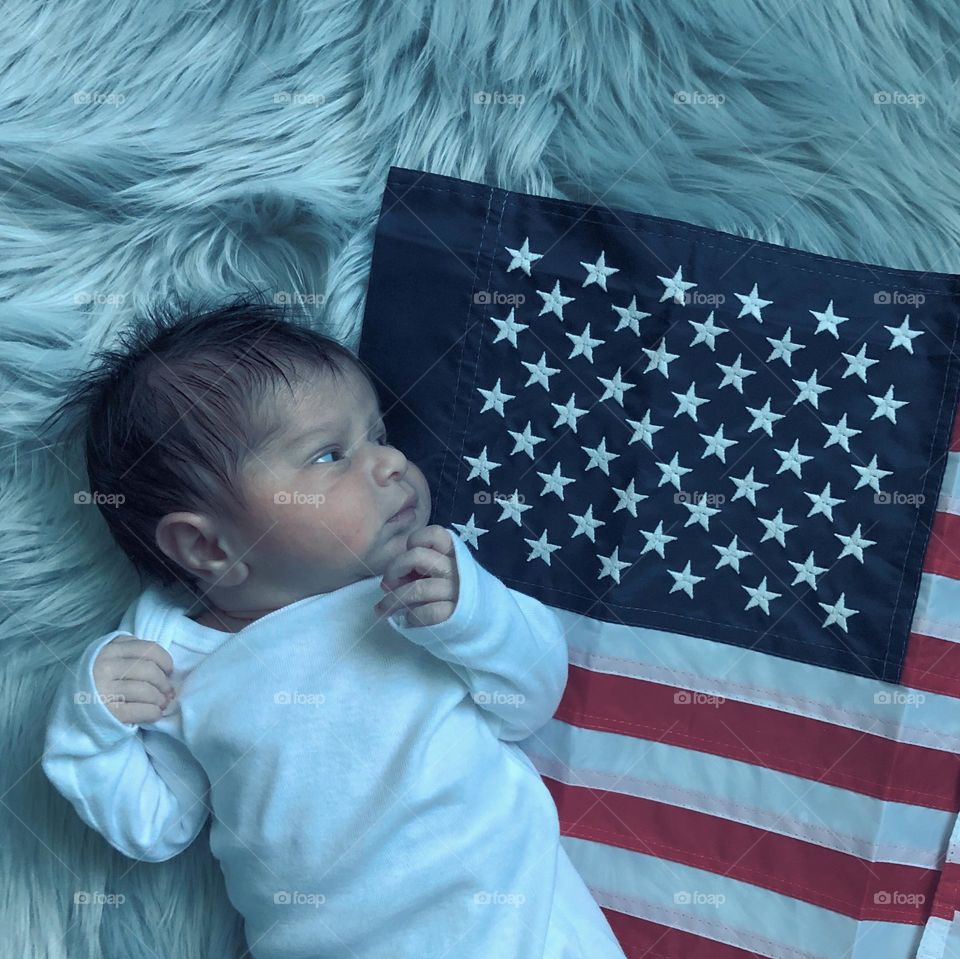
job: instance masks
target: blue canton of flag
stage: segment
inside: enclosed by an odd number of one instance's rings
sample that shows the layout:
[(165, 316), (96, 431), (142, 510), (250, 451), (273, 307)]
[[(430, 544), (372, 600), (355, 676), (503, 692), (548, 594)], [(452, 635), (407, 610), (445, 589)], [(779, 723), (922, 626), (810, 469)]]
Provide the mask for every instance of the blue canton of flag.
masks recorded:
[(424, 470), (434, 491), (434, 522), (455, 527), (502, 580), (553, 605), (605, 620), (693, 635), (893, 682), (899, 678), (956, 405), (960, 367), (954, 354), (958, 324), (956, 277), (887, 269), (805, 253), (654, 217), (524, 195), (393, 167), (384, 196), (367, 305), (361, 355), (381, 376), (392, 434)]

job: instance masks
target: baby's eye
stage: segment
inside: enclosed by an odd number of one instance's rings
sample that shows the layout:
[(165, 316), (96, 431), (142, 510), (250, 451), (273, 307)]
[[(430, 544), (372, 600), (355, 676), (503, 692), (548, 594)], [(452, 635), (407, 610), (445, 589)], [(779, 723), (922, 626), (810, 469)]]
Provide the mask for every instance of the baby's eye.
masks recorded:
[(332, 449), (319, 454), (315, 457), (312, 462), (317, 462), (323, 457), (336, 453), (340, 453), (340, 449)]

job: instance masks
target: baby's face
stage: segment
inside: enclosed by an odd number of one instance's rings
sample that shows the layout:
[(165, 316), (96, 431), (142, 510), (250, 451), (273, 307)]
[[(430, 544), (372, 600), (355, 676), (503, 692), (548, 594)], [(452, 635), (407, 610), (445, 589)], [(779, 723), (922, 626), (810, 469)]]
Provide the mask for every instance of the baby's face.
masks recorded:
[[(294, 399), (286, 390), (279, 398), (282, 428), (244, 469), (250, 508), (243, 520), (244, 561), (250, 566), (251, 576), (286, 602), (334, 589), (383, 572), (394, 558), (406, 550), (409, 533), (428, 524), (431, 511), (430, 489), (421, 470), (387, 442), (376, 393), (362, 372), (352, 369), (342, 381), (329, 376), (297, 385)], [(410, 497), (416, 497), (415, 507), (393, 518)]]

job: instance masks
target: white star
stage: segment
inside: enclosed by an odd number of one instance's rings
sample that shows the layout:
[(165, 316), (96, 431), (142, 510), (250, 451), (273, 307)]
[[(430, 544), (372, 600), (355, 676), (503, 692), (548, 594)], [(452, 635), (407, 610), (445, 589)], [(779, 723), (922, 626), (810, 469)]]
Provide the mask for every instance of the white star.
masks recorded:
[(807, 582), (815, 591), (817, 587), (816, 576), (827, 571), (828, 568), (824, 568), (818, 567), (815, 563), (812, 549), (803, 564), (788, 559), (789, 564), (797, 571), (797, 576), (791, 584), (793, 587), (802, 581)]
[(785, 546), (784, 534), (795, 528), (796, 524), (788, 524), (784, 522), (782, 516), (783, 511), (781, 507), (774, 519), (770, 520), (758, 517), (759, 522), (765, 526), (766, 531), (761, 539), (761, 543), (770, 538), (775, 538), (781, 546)]
[(547, 566), (551, 565), (550, 554), (554, 551), (560, 549), (560, 545), (553, 545), (548, 543), (547, 538), (547, 533), (545, 530), (537, 540), (524, 538), (524, 541), (531, 547), (531, 551), (527, 558), (527, 563), (535, 559), (541, 559), (545, 562)]
[(844, 548), (838, 556), (837, 560), (847, 555), (852, 555), (863, 564), (863, 550), (869, 546), (876, 545), (876, 541), (871, 541), (862, 537), (861, 530), (861, 524), (858, 524), (853, 534), (848, 536), (837, 533), (833, 534), (844, 544)]
[(868, 367), (880, 361), (866, 358), (866, 345), (864, 342), (858, 354), (854, 355), (843, 353), (840, 354), (848, 361), (848, 368), (843, 374), (842, 378), (846, 378), (848, 375), (855, 374), (860, 377), (865, 384), (867, 380), (866, 375)]
[(489, 474), (493, 469), (498, 468), (501, 464), (487, 459), (487, 448), (485, 445), (479, 457), (464, 456), (464, 458), (472, 468), (467, 478), (468, 481), (478, 476), (482, 476), (483, 481), (489, 485), (490, 481)]
[(701, 458), (704, 459), (710, 455), (715, 455), (719, 458), (721, 462), (725, 463), (725, 449), (738, 443), (738, 441), (729, 439), (725, 439), (723, 435), (724, 426), (722, 423), (716, 433), (712, 435), (704, 434), (699, 434), (706, 444), (706, 448)]
[(729, 545), (725, 547), (714, 545), (713, 546), (720, 554), (721, 558), (717, 563), (715, 569), (719, 569), (725, 565), (730, 565), (738, 574), (740, 571), (740, 559), (753, 555), (750, 551), (740, 550), (737, 545), (738, 537), (734, 536)]
[(529, 239), (527, 236), (519, 250), (504, 247), (511, 255), (512, 259), (510, 264), (507, 268), (507, 273), (519, 267), (529, 276), (531, 275), (530, 268), (533, 262), (540, 259), (544, 255), (531, 252), (529, 249)]
[(772, 426), (775, 421), (784, 418), (784, 414), (777, 414), (770, 411), (770, 399), (768, 398), (762, 409), (746, 408), (754, 417), (754, 421), (748, 429), (748, 433), (758, 428), (762, 428), (769, 436), (773, 437)]
[(818, 408), (818, 400), (819, 394), (831, 390), (831, 387), (819, 385), (817, 382), (817, 370), (815, 369), (807, 381), (798, 380), (794, 379), (793, 382), (800, 388), (800, 392), (794, 401), (794, 405), (808, 399), (814, 408)]
[(735, 293), (734, 295), (740, 300), (743, 305), (739, 314), (738, 319), (749, 313), (753, 315), (758, 321), (763, 322), (761, 311), (763, 307), (770, 305), (773, 301), (761, 299), (758, 295), (758, 290), (756, 282), (750, 294), (745, 294)]
[(502, 416), (505, 417), (504, 410), (504, 403), (514, 398), (516, 396), (502, 392), (500, 377), (491, 391), (481, 388), (477, 388), (480, 393), (484, 396), (485, 402), (480, 412), (484, 412), (488, 410), (493, 409)]
[(552, 291), (548, 293), (538, 290), (536, 292), (544, 301), (543, 307), (538, 315), (542, 315), (552, 311), (562, 322), (563, 318), (563, 306), (567, 303), (574, 301), (576, 298), (563, 296), (560, 292), (560, 285), (558, 279)]
[(581, 265), (587, 270), (587, 276), (581, 287), (585, 287), (592, 283), (596, 283), (605, 291), (607, 291), (606, 280), (607, 277), (619, 271), (619, 269), (605, 266), (605, 252), (601, 250), (601, 254), (595, 264), (591, 264), (581, 260)]
[(669, 379), (668, 367), (669, 363), (676, 359), (680, 355), (667, 352), (665, 342), (665, 335), (655, 351), (646, 348), (642, 348), (644, 353), (646, 353), (650, 361), (643, 372), (645, 373), (655, 368)]
[(845, 632), (848, 632), (846, 621), (848, 617), (857, 614), (859, 610), (845, 607), (844, 602), (845, 594), (842, 592), (837, 602), (832, 605), (821, 602), (817, 604), (829, 613), (829, 614), (822, 625), (825, 627), (837, 622)]
[(878, 468), (877, 463), (877, 456), (875, 453), (868, 467), (865, 467), (852, 464), (849, 465), (861, 475), (854, 489), (858, 489), (865, 485), (871, 486), (876, 492), (880, 493), (879, 480), (885, 476), (892, 475), (892, 471), (883, 470)]
[(714, 313), (712, 310), (703, 324), (692, 320), (689, 321), (697, 331), (696, 337), (691, 341), (690, 346), (696, 345), (699, 343), (705, 343), (711, 351), (715, 351), (715, 341), (716, 337), (730, 331), (713, 323)]
[(632, 478), (627, 488), (623, 489), (612, 487), (618, 498), (618, 503), (612, 512), (615, 513), (621, 509), (627, 509), (634, 518), (638, 517), (635, 504), (649, 497), (645, 494), (637, 494), (634, 488), (635, 482)]
[(718, 386), (718, 390), (728, 385), (732, 384), (739, 393), (743, 394), (743, 387), (742, 382), (748, 375), (755, 375), (756, 371), (745, 370), (741, 365), (742, 352), (731, 366), (719, 363), (715, 363), (724, 373), (724, 377), (722, 381)]
[(581, 354), (585, 356), (589, 362), (593, 363), (593, 356), (592, 351), (594, 347), (601, 345), (606, 341), (599, 339), (594, 339), (590, 337), (590, 324), (588, 323), (582, 333), (578, 336), (568, 333), (564, 333), (574, 345), (572, 352), (568, 357), (569, 359)]
[(846, 422), (847, 413), (844, 413), (839, 421), (833, 425), (825, 423), (820, 424), (830, 433), (830, 437), (824, 445), (824, 449), (836, 443), (840, 445), (845, 451), (850, 452), (848, 442), (849, 438), (862, 432), (862, 431), (847, 427)]
[(651, 532), (640, 530), (641, 535), (645, 537), (647, 541), (640, 554), (640, 556), (651, 550), (657, 552), (661, 558), (665, 558), (663, 547), (668, 543), (678, 538), (662, 532), (663, 520), (658, 523), (656, 530)]
[(508, 497), (496, 497), (494, 502), (501, 507), (502, 511), (500, 517), (498, 517), (498, 522), (508, 519), (513, 519), (517, 526), (522, 526), (521, 516), (524, 511), (534, 508), (532, 504), (527, 505), (520, 502), (520, 495), (517, 489)]
[(814, 494), (804, 491), (804, 494), (810, 499), (813, 504), (807, 515), (808, 518), (816, 514), (824, 514), (831, 522), (833, 521), (832, 508), (837, 505), (842, 504), (845, 500), (831, 497), (830, 492), (830, 483), (827, 483), (822, 491), (818, 494)]
[(774, 451), (782, 458), (782, 462), (777, 471), (777, 475), (787, 470), (794, 472), (797, 477), (802, 479), (801, 468), (803, 463), (814, 458), (813, 456), (805, 455), (798, 452), (798, 441), (795, 440), (791, 451), (784, 451), (777, 449)]
[(626, 420), (629, 425), (633, 428), (635, 432), (628, 442), (629, 445), (636, 441), (642, 439), (652, 450), (653, 446), (653, 435), (662, 429), (662, 426), (652, 425), (650, 421), (650, 412), (648, 409), (642, 421)]
[(770, 600), (780, 597), (782, 594), (767, 590), (767, 577), (763, 577), (759, 585), (756, 587), (741, 586), (751, 597), (743, 610), (748, 610), (754, 606), (760, 607), (765, 614), (769, 615), (769, 604)]
[(915, 331), (910, 329), (909, 322), (910, 315), (906, 314), (900, 327), (896, 327), (884, 326), (893, 336), (893, 340), (889, 348), (891, 350), (898, 346), (901, 346), (913, 355), (912, 340), (921, 335), (923, 335), (923, 331)]
[(593, 543), (595, 540), (594, 531), (601, 526), (606, 525), (605, 522), (594, 519), (592, 515), (592, 503), (585, 513), (580, 515), (572, 514), (567, 515), (576, 522), (576, 527), (570, 538), (572, 539), (581, 534), (586, 535)]
[(565, 477), (560, 473), (561, 468), (559, 462), (555, 466), (553, 472), (550, 474), (539, 472), (537, 474), (545, 483), (544, 487), (540, 495), (543, 496), (550, 492), (555, 493), (563, 502), (564, 498), (564, 487), (576, 481), (574, 479)]
[(620, 319), (614, 332), (618, 332), (625, 327), (629, 327), (635, 334), (639, 335), (639, 321), (653, 315), (636, 309), (636, 296), (633, 296), (630, 305), (625, 308), (612, 305), (612, 309), (620, 315)]
[(606, 576), (610, 576), (618, 585), (620, 582), (620, 570), (630, 566), (630, 563), (619, 560), (618, 551), (620, 546), (616, 546), (610, 556), (606, 557), (601, 554), (596, 554), (596, 558), (600, 560), (603, 568), (597, 578), (599, 580)]
[(686, 298), (685, 294), (687, 290), (697, 286), (697, 284), (683, 281), (682, 276), (682, 266), (680, 266), (674, 276), (670, 278), (658, 275), (658, 279), (664, 284), (666, 289), (658, 302), (662, 302), (672, 297), (677, 304), (682, 306), (686, 305)]
[(535, 382), (543, 386), (543, 388), (549, 392), (549, 376), (559, 372), (559, 368), (551, 368), (546, 364), (545, 353), (543, 351), (541, 357), (537, 364), (532, 364), (526, 361), (520, 361), (530, 371), (530, 377), (523, 386), (528, 386)]
[(450, 523), (459, 534), (461, 538), (468, 542), (476, 550), (478, 547), (478, 537), (485, 534), (489, 531), (475, 525), (475, 514), (472, 513), (467, 524)]
[(514, 316), (515, 310), (511, 309), (509, 314), (506, 319), (498, 319), (492, 316), (488, 318), (498, 327), (498, 333), (496, 337), (493, 341), (494, 344), (502, 340), (506, 339), (515, 347), (517, 347), (516, 333), (528, 328), (528, 325), (519, 323), (515, 321)]
[(754, 480), (754, 468), (752, 466), (744, 478), (728, 477), (737, 487), (737, 491), (732, 497), (731, 502), (743, 497), (747, 499), (754, 506), (756, 506), (755, 493), (761, 489), (769, 486), (769, 484), (761, 483)]
[(720, 508), (711, 508), (706, 505), (707, 495), (705, 492), (698, 501), (692, 504), (685, 501), (681, 504), (690, 511), (690, 515), (683, 527), (689, 526), (695, 523), (699, 523), (705, 530), (709, 531), (709, 518), (715, 514), (720, 512)]
[(791, 339), (792, 333), (792, 328), (788, 327), (786, 333), (782, 339), (778, 339), (770, 337), (765, 337), (774, 348), (768, 357), (767, 362), (778, 358), (783, 360), (789, 368), (792, 364), (791, 359), (793, 352), (806, 347), (801, 344), (794, 344)]
[(589, 411), (575, 407), (575, 393), (573, 393), (566, 404), (561, 405), (553, 403), (549, 404), (558, 412), (558, 419), (553, 425), (554, 429), (562, 425), (568, 425), (575, 434), (577, 431), (577, 419)]
[(671, 462), (668, 464), (657, 462), (656, 465), (662, 471), (662, 475), (658, 484), (658, 488), (667, 482), (671, 482), (679, 490), (681, 489), (680, 482), (681, 476), (692, 471), (692, 469), (683, 467), (678, 464), (678, 454), (675, 453)]
[(818, 326), (814, 335), (824, 331), (831, 333), (834, 337), (838, 339), (837, 325), (841, 323), (848, 321), (849, 317), (838, 316), (833, 313), (833, 300), (831, 299), (825, 311), (819, 312), (812, 310), (808, 310), (818, 321)]
[(599, 381), (604, 385), (605, 390), (600, 399), (601, 402), (612, 397), (622, 406), (624, 405), (623, 398), (626, 391), (633, 388), (636, 384), (624, 381), (621, 377), (621, 373), (622, 367), (618, 367), (614, 377), (610, 379), (598, 376)]
[(695, 382), (692, 382), (686, 393), (682, 394), (671, 391), (678, 401), (678, 408), (674, 415), (674, 419), (682, 413), (687, 413), (696, 423), (698, 419), (697, 414), (697, 408), (710, 400), (697, 397), (695, 393)]
[(683, 571), (666, 570), (673, 577), (675, 581), (669, 592), (670, 593), (680, 590), (684, 591), (692, 600), (693, 596), (693, 586), (704, 579), (705, 577), (695, 575), (691, 573), (690, 566), (690, 561), (688, 560)]
[(898, 401), (893, 398), (893, 388), (892, 384), (888, 389), (884, 397), (873, 396), (868, 394), (870, 399), (876, 404), (876, 408), (870, 420), (876, 419), (881, 416), (886, 416), (892, 423), (896, 424), (896, 410), (908, 404), (908, 401)]
[(529, 419), (522, 433), (519, 433), (508, 429), (507, 431), (515, 441), (515, 446), (509, 455), (513, 455), (521, 451), (525, 453), (532, 459), (536, 459), (534, 452), (535, 445), (544, 442), (545, 438), (533, 435), (531, 431), (531, 423)]
[(605, 446), (605, 437), (602, 437), (599, 445), (594, 448), (590, 448), (583, 446), (580, 448), (589, 455), (589, 460), (588, 464), (585, 468), (585, 472), (595, 467), (599, 468), (604, 474), (609, 475), (608, 465), (614, 458), (619, 458), (620, 454), (607, 452)]

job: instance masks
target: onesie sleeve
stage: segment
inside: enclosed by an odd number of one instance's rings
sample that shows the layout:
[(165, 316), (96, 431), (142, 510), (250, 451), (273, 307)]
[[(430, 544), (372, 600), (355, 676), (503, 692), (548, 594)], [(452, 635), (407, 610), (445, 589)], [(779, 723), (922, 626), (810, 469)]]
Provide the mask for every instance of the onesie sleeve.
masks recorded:
[(448, 530), (453, 540), (460, 585), (457, 605), (448, 620), (432, 626), (403, 626), (401, 610), (386, 618), (402, 635), (448, 663), (467, 686), (475, 703), (494, 718), (494, 728), (499, 739), (513, 741), (524, 739), (553, 718), (567, 682), (568, 652), (563, 627), (556, 613), (534, 597), (509, 588), (480, 565), (456, 531)]
[(76, 666), (66, 670), (58, 687), (48, 719), (42, 761), (44, 774), (90, 827), (101, 833), (112, 846), (130, 858), (158, 862), (172, 858), (193, 842), (209, 815), (209, 782), (200, 764), (191, 756), (185, 745), (166, 733), (140, 724), (123, 723), (111, 713), (97, 692), (92, 666), (101, 649), (116, 637), (131, 631), (120, 629), (100, 637), (86, 649)]

